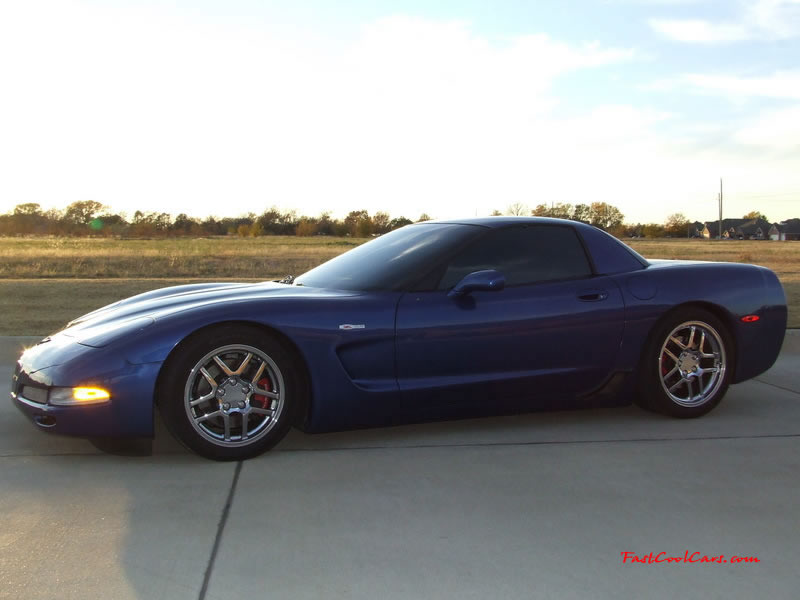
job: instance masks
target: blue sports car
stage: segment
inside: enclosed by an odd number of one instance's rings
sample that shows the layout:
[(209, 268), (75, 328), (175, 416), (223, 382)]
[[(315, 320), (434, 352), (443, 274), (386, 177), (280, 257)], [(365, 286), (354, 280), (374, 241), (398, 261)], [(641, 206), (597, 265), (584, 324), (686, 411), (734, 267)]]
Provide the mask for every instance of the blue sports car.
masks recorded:
[(370, 241), (296, 278), (253, 284), (220, 283), (177, 286), (141, 294), (82, 316), (23, 353), (14, 371), (11, 395), (15, 404), (42, 430), (84, 436), (153, 436), (156, 406), (171, 432), (192, 451), (216, 460), (238, 460), (258, 455), (278, 443), (293, 425), (310, 432), (581, 405), (637, 403), (645, 408), (681, 418), (702, 416), (719, 403), (729, 386), (767, 371), (778, 355), (788, 321), (785, 294), (775, 274), (764, 267), (729, 263), (646, 260), (615, 238), (587, 224), (553, 219), (496, 217), (413, 224)]

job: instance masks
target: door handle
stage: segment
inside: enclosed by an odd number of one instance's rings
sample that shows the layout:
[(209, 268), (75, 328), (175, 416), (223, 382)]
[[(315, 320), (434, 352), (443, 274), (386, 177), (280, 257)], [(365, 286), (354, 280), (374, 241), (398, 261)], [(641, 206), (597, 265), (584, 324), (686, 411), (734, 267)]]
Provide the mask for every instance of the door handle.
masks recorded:
[(578, 299), (581, 301), (590, 302), (601, 301), (607, 299), (608, 295), (608, 292), (604, 290), (587, 290), (578, 295)]

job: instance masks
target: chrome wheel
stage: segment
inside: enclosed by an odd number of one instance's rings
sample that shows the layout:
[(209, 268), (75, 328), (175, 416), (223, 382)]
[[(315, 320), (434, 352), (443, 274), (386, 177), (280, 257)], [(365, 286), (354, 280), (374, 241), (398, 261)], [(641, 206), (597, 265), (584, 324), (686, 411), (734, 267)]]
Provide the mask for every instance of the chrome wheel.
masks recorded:
[(699, 407), (714, 397), (723, 384), (727, 365), (725, 348), (722, 338), (716, 329), (707, 323), (698, 320), (681, 323), (672, 329), (661, 346), (658, 361), (660, 381), (664, 391), (673, 403), (686, 407)]
[(285, 386), (283, 376), (276, 363), (263, 351), (249, 345), (235, 344), (216, 348), (201, 358), (191, 370), (184, 389), (184, 409), (194, 430), (212, 444), (225, 447), (240, 447), (252, 444), (265, 436), (277, 424), (285, 403)]

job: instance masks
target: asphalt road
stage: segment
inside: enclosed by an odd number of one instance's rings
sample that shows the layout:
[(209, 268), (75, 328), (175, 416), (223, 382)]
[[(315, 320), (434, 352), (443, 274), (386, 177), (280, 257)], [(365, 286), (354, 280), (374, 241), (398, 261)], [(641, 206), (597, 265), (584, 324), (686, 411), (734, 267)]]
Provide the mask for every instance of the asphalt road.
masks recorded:
[[(7, 400), (0, 400), (0, 598), (217, 599), (251, 597), (284, 599), (503, 598), (798, 598), (800, 546), (800, 331), (792, 330), (776, 367), (759, 379), (732, 387), (722, 405), (701, 420), (676, 421), (629, 408), (549, 413), (311, 436), (294, 432), (271, 453), (243, 464), (218, 464), (190, 455), (168, 437), (160, 423), (150, 456), (145, 445), (108, 447), (104, 452), (86, 441), (39, 433)], [(0, 338), (0, 381), (9, 382), (14, 358), (24, 338)], [(684, 557), (686, 552), (728, 562), (665, 563), (622, 562), (624, 551), (640, 557)], [(731, 563), (733, 556), (758, 557), (759, 563)]]

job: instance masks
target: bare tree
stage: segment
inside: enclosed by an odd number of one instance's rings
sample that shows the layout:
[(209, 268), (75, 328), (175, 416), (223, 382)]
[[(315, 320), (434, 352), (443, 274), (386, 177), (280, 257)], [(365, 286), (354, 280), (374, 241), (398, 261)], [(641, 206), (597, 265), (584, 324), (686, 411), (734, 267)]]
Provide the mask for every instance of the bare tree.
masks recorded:
[(515, 203), (508, 206), (506, 210), (506, 215), (517, 216), (522, 216), (528, 214), (528, 207), (521, 203)]

